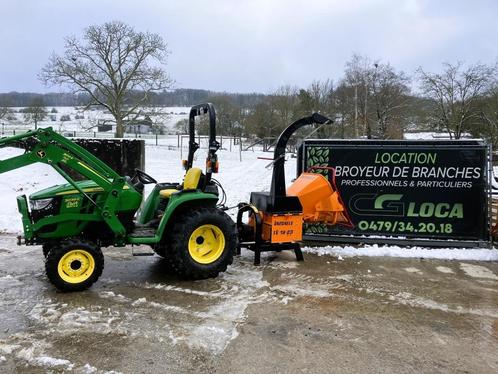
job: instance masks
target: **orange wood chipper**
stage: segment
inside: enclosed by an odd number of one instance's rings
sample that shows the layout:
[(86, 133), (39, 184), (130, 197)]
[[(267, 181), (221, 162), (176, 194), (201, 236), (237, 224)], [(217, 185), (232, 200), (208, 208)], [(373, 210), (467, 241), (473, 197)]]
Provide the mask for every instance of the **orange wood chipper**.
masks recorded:
[[(243, 246), (255, 252), (254, 264), (259, 265), (261, 252), (268, 251), (294, 250), (297, 260), (302, 262), (303, 256), (300, 247), (302, 239), (304, 223), (320, 222), (329, 225), (341, 224), (347, 226), (353, 226), (335, 184), (335, 173), (333, 168), (319, 166), (310, 168), (307, 172), (302, 173), (286, 191), (284, 166), (286, 146), (290, 137), (295, 131), (304, 126), (318, 124), (332, 124), (331, 120), (315, 112), (312, 116), (301, 118), (287, 127), (280, 135), (276, 143), (273, 160), (273, 171), (270, 192), (251, 192), (250, 203), (240, 203), (237, 218), (237, 225), (239, 236), (238, 254)], [(317, 169), (329, 169), (329, 180), (320, 174), (316, 173)]]

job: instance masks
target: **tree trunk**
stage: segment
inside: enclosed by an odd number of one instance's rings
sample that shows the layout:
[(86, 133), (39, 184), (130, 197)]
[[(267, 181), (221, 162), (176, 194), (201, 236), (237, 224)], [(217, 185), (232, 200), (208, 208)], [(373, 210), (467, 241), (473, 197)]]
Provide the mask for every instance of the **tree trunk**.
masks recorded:
[(122, 119), (120, 118), (116, 118), (116, 130), (115, 137), (118, 138), (122, 138), (124, 137), (125, 127)]

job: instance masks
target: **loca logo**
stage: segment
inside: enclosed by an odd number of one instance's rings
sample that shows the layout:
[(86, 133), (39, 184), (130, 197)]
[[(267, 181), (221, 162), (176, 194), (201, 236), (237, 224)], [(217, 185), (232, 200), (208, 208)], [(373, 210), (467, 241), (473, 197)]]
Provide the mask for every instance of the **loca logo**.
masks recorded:
[(420, 203), (410, 202), (406, 203), (399, 200), (403, 199), (403, 194), (384, 194), (380, 195), (374, 194), (355, 194), (351, 199), (349, 205), (350, 211), (355, 214), (365, 216), (421, 217), (452, 218), (464, 218), (463, 203), (451, 203), (443, 202), (439, 203), (425, 202)]

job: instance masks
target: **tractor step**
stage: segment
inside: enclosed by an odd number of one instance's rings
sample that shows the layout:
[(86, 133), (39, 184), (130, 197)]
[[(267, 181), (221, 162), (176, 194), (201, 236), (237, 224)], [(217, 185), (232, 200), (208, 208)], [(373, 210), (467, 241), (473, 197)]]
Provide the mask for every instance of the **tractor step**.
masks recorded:
[(155, 253), (153, 252), (144, 252), (142, 253), (132, 252), (132, 255), (136, 257), (147, 256), (154, 256)]
[(131, 255), (136, 257), (147, 256), (154, 256), (155, 252), (151, 252), (147, 250), (151, 248), (148, 246), (139, 245), (137, 246), (133, 245), (132, 248)]
[(151, 237), (155, 236), (155, 234), (156, 232), (154, 228), (146, 227), (136, 227), (129, 235), (130, 237), (135, 238)]

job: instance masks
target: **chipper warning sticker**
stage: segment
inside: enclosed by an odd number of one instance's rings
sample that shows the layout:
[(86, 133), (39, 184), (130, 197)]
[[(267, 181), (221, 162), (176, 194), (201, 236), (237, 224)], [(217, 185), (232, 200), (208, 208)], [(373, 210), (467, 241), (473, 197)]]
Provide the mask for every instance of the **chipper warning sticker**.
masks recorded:
[(303, 215), (271, 215), (271, 242), (274, 243), (291, 242), (298, 241), (302, 240), (302, 227)]

